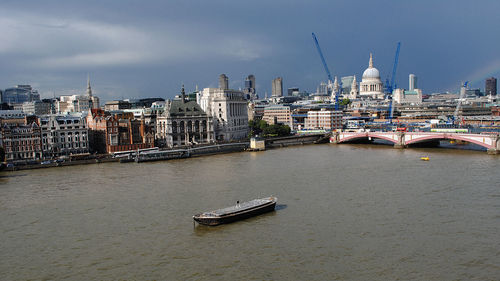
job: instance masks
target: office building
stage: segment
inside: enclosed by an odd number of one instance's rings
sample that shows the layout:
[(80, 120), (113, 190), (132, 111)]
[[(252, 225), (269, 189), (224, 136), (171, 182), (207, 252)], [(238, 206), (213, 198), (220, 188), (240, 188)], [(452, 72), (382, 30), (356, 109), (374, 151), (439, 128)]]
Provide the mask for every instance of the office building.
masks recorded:
[(243, 91), (246, 95), (247, 97), (247, 99), (251, 100), (258, 99), (256, 92), (255, 76), (253, 75), (249, 75), (245, 80), (245, 86)]
[(413, 91), (413, 90), (418, 88), (417, 85), (417, 79), (416, 75), (412, 74), (409, 74), (409, 91)]
[(229, 89), (228, 82), (228, 78), (225, 74), (221, 74), (219, 77), (219, 89), (225, 90)]
[(333, 130), (342, 128), (342, 118), (343, 114), (342, 111), (329, 110), (325, 108), (320, 109), (322, 110), (312, 110), (307, 112), (307, 116), (305, 119), (305, 123), (304, 125), (305, 129), (316, 129)]
[(86, 121), (85, 117), (66, 115), (59, 116), (55, 115), (48, 115), (39, 118), (39, 124), (40, 122), (43, 157), (47, 159), (53, 158), (66, 155), (87, 153), (89, 152), (88, 131), (85, 121)]
[(403, 104), (421, 104), (422, 102), (422, 90), (417, 88), (417, 78), (414, 74), (410, 74), (409, 77), (409, 83), (410, 89), (408, 90), (397, 88), (399, 89), (393, 89), (392, 97), (394, 103)]
[(37, 90), (35, 90), (29, 85), (17, 85), (16, 87), (5, 89), (2, 94), (2, 102), (10, 104), (20, 104), (20, 103), (36, 101), (40, 100), (40, 96)]
[(278, 78), (273, 79), (272, 84), (272, 96), (275, 97), (279, 97), (283, 96), (283, 81), (282, 77), (278, 77)]
[(291, 113), (291, 108), (290, 106), (278, 105), (273, 105), (271, 106), (266, 106), (264, 109), (262, 120), (266, 121), (269, 125), (280, 124), (287, 125), (291, 128), (293, 128), (293, 125)]
[(204, 88), (197, 97), (197, 101), (203, 111), (213, 118), (213, 125), (215, 133), (215, 139), (219, 141), (227, 141), (243, 139), (247, 138), (249, 129), (248, 126), (248, 102), (243, 92), (235, 90), (216, 88)]
[(491, 77), (489, 78), (487, 78), (485, 82), (485, 95), (490, 96), (496, 96), (497, 94), (497, 78)]
[(35, 122), (28, 122), (26, 118), (24, 123), (9, 123), (1, 122), (3, 123), (0, 129), (0, 139), (5, 151), (5, 160), (9, 162), (36, 160), (41, 160), (42, 158), (41, 136), (40, 131), (40, 126)]
[(288, 88), (287, 93), (288, 96), (299, 96), (299, 89), (298, 87), (294, 87), (292, 88)]

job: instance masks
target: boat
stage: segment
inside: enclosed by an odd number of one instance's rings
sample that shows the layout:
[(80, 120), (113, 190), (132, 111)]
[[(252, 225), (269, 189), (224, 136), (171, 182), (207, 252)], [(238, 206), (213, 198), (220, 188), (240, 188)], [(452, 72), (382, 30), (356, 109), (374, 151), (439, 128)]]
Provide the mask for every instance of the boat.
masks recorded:
[(275, 197), (268, 197), (266, 198), (256, 199), (246, 202), (241, 203), (237, 202), (237, 204), (233, 206), (194, 215), (193, 217), (194, 221), (200, 224), (204, 225), (213, 226), (229, 223), (240, 220), (255, 216), (268, 212), (274, 211), (276, 206), (277, 198)]
[(428, 161), (431, 159), (427, 156), (423, 157), (421, 157), (419, 158), (424, 161)]

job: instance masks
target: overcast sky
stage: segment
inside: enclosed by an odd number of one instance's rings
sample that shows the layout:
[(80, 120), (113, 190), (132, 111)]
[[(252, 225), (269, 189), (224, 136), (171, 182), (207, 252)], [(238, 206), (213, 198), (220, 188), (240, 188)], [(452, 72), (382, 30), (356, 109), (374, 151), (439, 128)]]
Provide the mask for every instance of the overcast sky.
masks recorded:
[(92, 0), (80, 1), (58, 0), (39, 1), (1, 0), (0, 5), (0, 90), (19, 84), (32, 84), (45, 97), (79, 93), (85, 93), (87, 74), (90, 74), (94, 94), (105, 100), (121, 98), (155, 97), (172, 98), (184, 83), (187, 91), (193, 91), (197, 84), (199, 88), (218, 86), (218, 75), (225, 73), (229, 78), (231, 88), (242, 88), (246, 75), (255, 74), (258, 94), (271, 93), (271, 79), (282, 76), (285, 88), (294, 87), (313, 92), (319, 83), (327, 79), (312, 39), (311, 31), (317, 35), (332, 75), (340, 76), (355, 75), (359, 81), (368, 64), (369, 52), (373, 53), (375, 65), (384, 81), (391, 74), (397, 41), (402, 43), (396, 80), (399, 86), (408, 88), (408, 74), (413, 73), (418, 76), (418, 85), (425, 93), (456, 91), (461, 81), (470, 81), (473, 87), (484, 89), (484, 79), (491, 76), (500, 77), (500, 0), (475, 0), (361, 1), (347, 0), (304, 1), (282, 0), (224, 1), (214, 0), (120, 1)]

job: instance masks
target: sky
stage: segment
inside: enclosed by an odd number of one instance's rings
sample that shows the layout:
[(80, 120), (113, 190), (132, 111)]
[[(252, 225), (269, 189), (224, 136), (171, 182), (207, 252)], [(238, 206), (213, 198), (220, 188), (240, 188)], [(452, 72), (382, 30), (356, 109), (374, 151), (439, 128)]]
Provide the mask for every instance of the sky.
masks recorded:
[(436, 0), (400, 1), (328, 0), (321, 1), (269, 0), (237, 1), (209, 0), (90, 0), (82, 1), (60, 0), (1, 0), (0, 8), (0, 90), (20, 84), (30, 84), (41, 93), (42, 98), (85, 93), (88, 74), (91, 80), (93, 93), (104, 100), (151, 97), (173, 98), (184, 84), (187, 92), (200, 88), (218, 87), (218, 77), (222, 72), (229, 77), (229, 87), (235, 89), (243, 88), (245, 77), (250, 74), (256, 75), (257, 92), (261, 97), (271, 93), (271, 80), (283, 76), (284, 89), (295, 87), (314, 93), (317, 85), (327, 78), (311, 35), (313, 31), (317, 36), (331, 73), (336, 76), (356, 75), (358, 82), (368, 65), (369, 53), (373, 53), (375, 67), (380, 71), (382, 80), (390, 78), (397, 42), (402, 42), (395, 83), (400, 87), (408, 88), (408, 75), (413, 72), (418, 78), (418, 86), (424, 93), (457, 92), (462, 81), (469, 81), (472, 87), (484, 89), (484, 80), (488, 77), (500, 77), (500, 0)]

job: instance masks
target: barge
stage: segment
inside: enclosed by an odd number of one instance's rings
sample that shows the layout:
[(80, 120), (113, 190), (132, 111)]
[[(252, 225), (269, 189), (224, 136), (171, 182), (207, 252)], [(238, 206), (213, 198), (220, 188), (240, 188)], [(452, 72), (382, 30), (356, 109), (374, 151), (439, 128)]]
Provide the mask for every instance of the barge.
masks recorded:
[(194, 215), (193, 219), (200, 224), (212, 226), (229, 223), (240, 220), (259, 215), (265, 213), (269, 212), (274, 211), (277, 201), (277, 197), (266, 197), (268, 198), (255, 199), (247, 202), (239, 203), (233, 206), (225, 208)]

